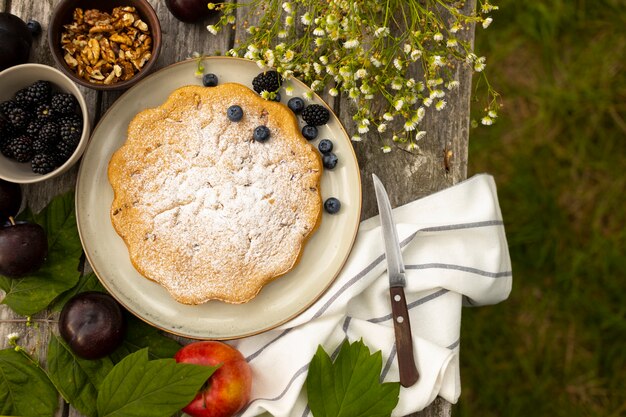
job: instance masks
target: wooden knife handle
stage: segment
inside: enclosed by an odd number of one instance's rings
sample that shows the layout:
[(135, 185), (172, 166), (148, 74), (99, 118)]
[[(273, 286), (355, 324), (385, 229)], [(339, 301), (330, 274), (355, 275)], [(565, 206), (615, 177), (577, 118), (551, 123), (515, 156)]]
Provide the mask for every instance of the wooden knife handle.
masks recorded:
[(400, 375), (400, 382), (403, 387), (411, 387), (419, 378), (419, 374), (415, 364), (412, 339), (409, 316), (403, 287), (390, 287), (391, 305), (393, 318), (399, 369)]

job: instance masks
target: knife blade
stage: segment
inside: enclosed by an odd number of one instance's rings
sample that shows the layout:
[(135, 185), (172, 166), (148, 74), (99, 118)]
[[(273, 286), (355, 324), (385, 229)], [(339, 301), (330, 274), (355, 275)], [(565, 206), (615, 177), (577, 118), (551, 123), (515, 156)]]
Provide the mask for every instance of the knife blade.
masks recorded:
[(411, 387), (420, 377), (415, 363), (410, 323), (404, 288), (406, 284), (404, 263), (402, 258), (397, 231), (393, 218), (392, 208), (386, 191), (381, 181), (376, 175), (372, 174), (380, 218), (385, 250), (390, 287), (390, 295), (400, 377), (400, 382), (403, 387)]

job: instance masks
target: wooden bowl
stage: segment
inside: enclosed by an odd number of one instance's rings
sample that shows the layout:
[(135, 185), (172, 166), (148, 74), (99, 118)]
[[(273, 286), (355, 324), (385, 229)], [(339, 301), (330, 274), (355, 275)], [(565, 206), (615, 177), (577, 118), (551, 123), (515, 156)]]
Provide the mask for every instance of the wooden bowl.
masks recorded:
[[(157, 61), (160, 51), (162, 39), (160, 22), (155, 11), (147, 0), (62, 0), (55, 9), (50, 20), (48, 30), (48, 40), (50, 49), (57, 66), (73, 81), (83, 86), (98, 90), (121, 90), (129, 88), (149, 73)], [(111, 13), (114, 7), (133, 6), (142, 21), (147, 24), (152, 38), (152, 48), (151, 57), (140, 70), (127, 80), (122, 80), (108, 84), (97, 84), (79, 76), (76, 71), (69, 66), (64, 57), (66, 52), (62, 47), (61, 38), (65, 25), (73, 23), (73, 16), (75, 8), (80, 8), (84, 11), (90, 9), (96, 9), (104, 12)]]

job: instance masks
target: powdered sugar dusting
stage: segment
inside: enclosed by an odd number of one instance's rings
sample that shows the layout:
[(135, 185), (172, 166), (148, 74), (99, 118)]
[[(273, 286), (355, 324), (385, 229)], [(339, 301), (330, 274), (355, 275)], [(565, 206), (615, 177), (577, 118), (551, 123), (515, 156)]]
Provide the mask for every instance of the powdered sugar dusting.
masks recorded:
[[(112, 209), (113, 223), (126, 242), (134, 265), (145, 276), (162, 284), (180, 301), (194, 304), (216, 298), (231, 302), (243, 302), (253, 297), (266, 282), (289, 271), (298, 260), (303, 243), (316, 227), (319, 220), (321, 203), (319, 184), (321, 169), (316, 151), (298, 135), (294, 141), (293, 117), (286, 108), (265, 101), (243, 86), (226, 85), (230, 94), (200, 87), (179, 89), (161, 108), (146, 111), (146, 117), (136, 119), (130, 124), (128, 140), (112, 159), (109, 172), (116, 196)], [(264, 143), (253, 141), (252, 132), (258, 125), (266, 125), (271, 131), (270, 139)], [(226, 115), (226, 110), (232, 103), (243, 107), (244, 117), (240, 122), (231, 122)]]

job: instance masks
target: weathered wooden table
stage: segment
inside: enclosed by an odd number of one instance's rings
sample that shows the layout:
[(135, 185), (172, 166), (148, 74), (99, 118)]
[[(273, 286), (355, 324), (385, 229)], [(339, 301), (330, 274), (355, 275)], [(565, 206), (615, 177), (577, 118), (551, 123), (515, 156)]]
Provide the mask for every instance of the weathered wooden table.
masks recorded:
[[(375, 172), (386, 185), (393, 207), (398, 206), (452, 185), (466, 178), (469, 125), (469, 100), (471, 85), (471, 71), (459, 66), (455, 73), (462, 87), (446, 96), (447, 106), (444, 111), (427, 115), (422, 128), (428, 132), (427, 138), (420, 142), (420, 153), (410, 153), (398, 148), (387, 154), (381, 152), (379, 139), (376, 133), (369, 133), (362, 142), (353, 143), (360, 167), (363, 195), (362, 220), (378, 214), (370, 175)], [(151, 0), (160, 20), (163, 34), (163, 43), (156, 69), (191, 57), (194, 52), (207, 52), (217, 50), (227, 51), (235, 38), (244, 34), (224, 32), (217, 37), (207, 34), (206, 25), (211, 21), (195, 24), (182, 23), (175, 19), (166, 8), (164, 1)], [(7, 334), (14, 332), (21, 333), (20, 345), (39, 353), (41, 359), (52, 331), (56, 331), (56, 313), (41, 313), (31, 319), (38, 324), (38, 330), (27, 330), (25, 317), (16, 316), (7, 306), (0, 305), (0, 348), (7, 347)], [(9, 11), (26, 21), (31, 18), (40, 22), (43, 28), (43, 34), (35, 39), (31, 52), (30, 61), (54, 66), (47, 42), (47, 22), (58, 0), (43, 1), (29, 0), (0, 0), (0, 11)], [(75, 187), (78, 165), (64, 175), (39, 184), (24, 186), (25, 202), (35, 211), (42, 209), (52, 197)], [(92, 127), (110, 106), (123, 92), (99, 92), (81, 87), (89, 107)], [(354, 132), (351, 115), (352, 108), (346, 98), (325, 96), (326, 100), (342, 121), (349, 133)], [(451, 414), (451, 405), (439, 397), (433, 404), (415, 416), (444, 417)], [(66, 403), (59, 408), (58, 416), (79, 416)], [(467, 1), (466, 10), (472, 10), (476, 1)], [(466, 31), (466, 35), (473, 41), (473, 31)]]

